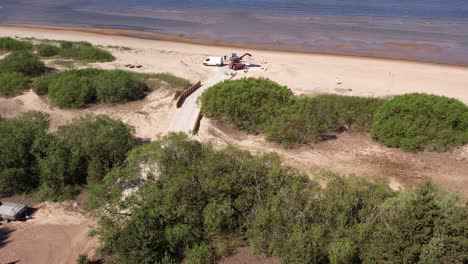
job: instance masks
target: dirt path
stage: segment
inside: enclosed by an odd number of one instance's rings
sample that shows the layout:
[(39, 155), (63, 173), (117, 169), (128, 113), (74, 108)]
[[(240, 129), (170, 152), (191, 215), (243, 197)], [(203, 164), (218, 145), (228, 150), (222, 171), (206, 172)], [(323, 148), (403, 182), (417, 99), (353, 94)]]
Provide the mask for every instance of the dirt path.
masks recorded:
[(329, 170), (345, 175), (358, 175), (373, 179), (384, 176), (388, 177), (390, 186), (396, 190), (404, 184), (430, 180), (438, 183), (447, 190), (458, 192), (462, 198), (468, 199), (468, 144), (452, 152), (438, 153), (433, 152), (411, 153), (385, 147), (375, 142), (366, 134), (360, 134), (346, 133), (339, 135), (337, 139), (305, 146), (295, 149), (285, 149), (276, 144), (266, 142), (263, 135), (249, 135), (221, 122), (203, 118), (197, 139), (210, 142), (219, 147), (232, 144), (255, 153), (276, 152), (282, 156), (285, 163), (311, 175), (321, 170)]

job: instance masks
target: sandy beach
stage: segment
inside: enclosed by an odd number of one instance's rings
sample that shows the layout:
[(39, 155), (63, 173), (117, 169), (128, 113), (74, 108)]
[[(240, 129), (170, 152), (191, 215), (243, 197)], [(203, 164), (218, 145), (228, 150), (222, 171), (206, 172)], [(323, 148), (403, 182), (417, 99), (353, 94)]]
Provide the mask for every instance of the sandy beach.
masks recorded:
[[(41, 39), (67, 40), (74, 41), (88, 41), (94, 44), (103, 46), (114, 45), (129, 47), (131, 51), (113, 51), (118, 60), (101, 66), (105, 68), (118, 68), (125, 64), (138, 64), (143, 65), (142, 72), (170, 72), (187, 78), (193, 81), (206, 81), (218, 69), (205, 67), (201, 64), (204, 58), (209, 55), (229, 55), (232, 51), (241, 54), (249, 51), (257, 63), (265, 62), (269, 68), (265, 71), (253, 68), (248, 73), (240, 72), (235, 78), (250, 77), (265, 77), (287, 86), (298, 94), (333, 93), (348, 95), (371, 96), (385, 96), (416, 92), (421, 92), (457, 98), (468, 104), (468, 67), (442, 65), (417, 62), (344, 56), (324, 55), (291, 52), (269, 51), (222, 46), (213, 46), (217, 43), (207, 42), (208, 45), (142, 39), (120, 36), (130, 32), (116, 30), (65, 28), (52, 28), (0, 27), (0, 36), (23, 37), (33, 37)], [(337, 77), (342, 84), (336, 84)], [(183, 40), (174, 36), (174, 40)]]

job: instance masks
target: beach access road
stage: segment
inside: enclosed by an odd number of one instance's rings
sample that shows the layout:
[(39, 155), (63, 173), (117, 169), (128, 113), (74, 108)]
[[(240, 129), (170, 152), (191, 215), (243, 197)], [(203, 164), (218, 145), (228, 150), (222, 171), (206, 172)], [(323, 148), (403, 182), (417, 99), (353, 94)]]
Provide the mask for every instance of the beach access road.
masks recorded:
[(205, 90), (222, 81), (230, 79), (234, 76), (230, 74), (231, 73), (225, 69), (227, 68), (221, 68), (214, 76), (201, 86), (201, 87), (188, 97), (185, 100), (182, 106), (178, 108), (174, 116), (168, 129), (168, 132), (183, 132), (189, 134), (191, 134), (200, 112), (200, 107), (198, 104), (198, 99)]

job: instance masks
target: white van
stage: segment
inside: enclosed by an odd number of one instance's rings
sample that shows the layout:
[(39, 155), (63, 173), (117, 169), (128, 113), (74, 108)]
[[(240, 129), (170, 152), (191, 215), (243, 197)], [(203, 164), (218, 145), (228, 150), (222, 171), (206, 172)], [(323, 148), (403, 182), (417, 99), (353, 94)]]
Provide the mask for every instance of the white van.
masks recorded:
[(211, 57), (206, 58), (204, 62), (202, 63), (206, 66), (223, 66), (224, 64), (223, 57), (213, 56), (209, 56)]

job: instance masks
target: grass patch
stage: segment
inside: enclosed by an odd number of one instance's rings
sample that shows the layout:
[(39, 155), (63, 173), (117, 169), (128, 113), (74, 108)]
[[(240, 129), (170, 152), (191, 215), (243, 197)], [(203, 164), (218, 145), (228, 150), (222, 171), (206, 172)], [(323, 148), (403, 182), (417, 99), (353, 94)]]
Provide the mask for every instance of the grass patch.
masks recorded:
[[(179, 77), (174, 75), (170, 73), (134, 73), (137, 77), (146, 82), (153, 80), (161, 82), (161, 81), (167, 84), (172, 88), (180, 88), (190, 84), (190, 81), (184, 78)], [(162, 85), (159, 82), (159, 86), (156, 82), (157, 89), (158, 88)]]
[(39, 55), (43, 57), (50, 57), (54, 56), (58, 54), (60, 50), (58, 47), (51, 44), (47, 44), (43, 43), (42, 44), (36, 45), (36, 49)]
[(20, 94), (25, 90), (28, 89), (29, 83), (29, 78), (26, 76), (20, 73), (3, 73), (5, 74), (0, 74), (0, 96), (11, 97), (16, 96)]
[(27, 41), (17, 40), (10, 37), (1, 37), (0, 40), (0, 50), (7, 51), (29, 50), (32, 50), (33, 46), (31, 42)]
[(58, 54), (62, 57), (81, 61), (92, 62), (110, 62), (116, 59), (110, 52), (99, 48), (94, 46), (88, 42), (76, 42), (60, 41), (60, 49)]

